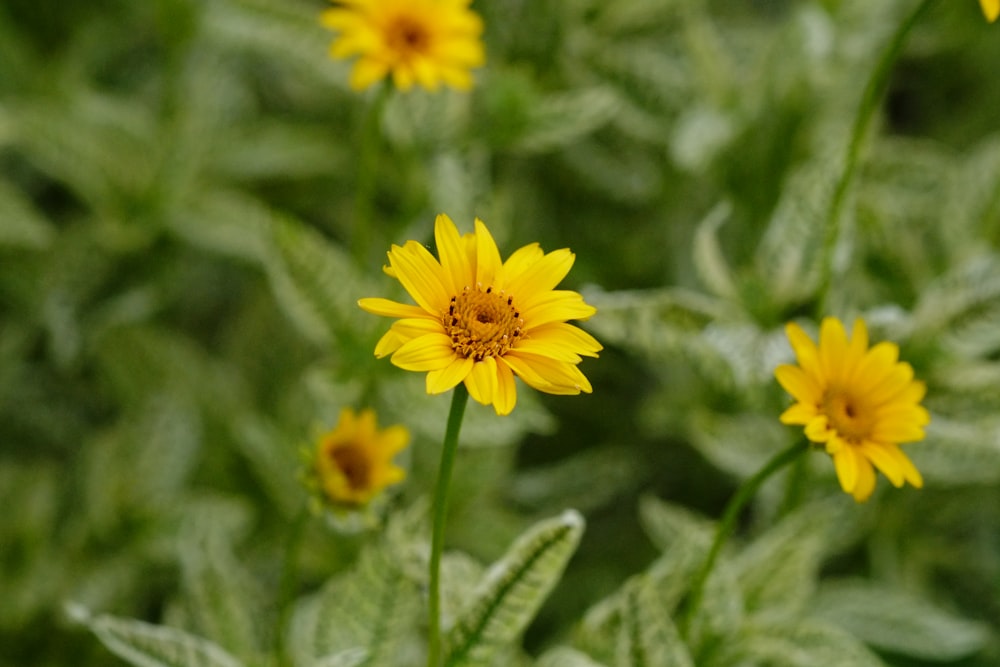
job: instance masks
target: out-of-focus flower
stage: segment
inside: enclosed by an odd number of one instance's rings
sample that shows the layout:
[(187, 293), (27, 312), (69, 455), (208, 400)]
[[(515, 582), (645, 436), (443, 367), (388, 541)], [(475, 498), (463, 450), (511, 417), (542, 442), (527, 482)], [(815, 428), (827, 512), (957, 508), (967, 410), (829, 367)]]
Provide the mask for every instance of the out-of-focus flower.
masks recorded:
[(841, 487), (859, 502), (867, 499), (875, 489), (874, 465), (898, 488), (907, 482), (918, 488), (923, 485), (920, 473), (900, 448), (899, 444), (924, 439), (924, 428), (930, 421), (929, 413), (920, 403), (925, 394), (925, 384), (915, 380), (912, 366), (898, 360), (899, 347), (893, 343), (882, 342), (869, 349), (867, 328), (862, 320), (856, 319), (849, 342), (842, 322), (829, 316), (822, 321), (818, 346), (793, 322), (785, 327), (799, 365), (781, 365), (776, 370), (777, 381), (798, 401), (780, 416), (782, 423), (803, 425), (809, 441), (823, 444), (833, 459)]
[(431, 394), (443, 393), (463, 381), (474, 399), (483, 404), (492, 404), (497, 414), (509, 414), (516, 404), (514, 374), (534, 389), (553, 394), (591, 393), (591, 385), (578, 367), (582, 356), (597, 356), (602, 347), (591, 335), (565, 321), (588, 318), (596, 312), (577, 292), (553, 289), (571, 270), (575, 257), (567, 248), (545, 254), (536, 243), (524, 246), (502, 263), (497, 245), (486, 226), (476, 218), (475, 233), (461, 236), (447, 215), (439, 215), (434, 226), (439, 260), (415, 240), (390, 249), (388, 273), (399, 280), (418, 305), (403, 304), (380, 298), (362, 298), (358, 305), (372, 314), (400, 318), (378, 342), (374, 354), (380, 358), (390, 354), (393, 364), (406, 370), (426, 372), (426, 389)]
[(311, 474), (318, 491), (326, 503), (339, 508), (359, 508), (365, 506), (388, 487), (405, 479), (405, 471), (393, 463), (393, 457), (410, 443), (410, 434), (404, 426), (396, 425), (381, 430), (377, 428), (376, 415), (371, 409), (362, 410), (357, 416), (351, 408), (344, 408), (341, 413), (337, 427), (320, 437), (316, 446)]
[(321, 13), (321, 23), (338, 33), (330, 48), (330, 55), (337, 59), (358, 56), (350, 78), (351, 88), (362, 90), (390, 75), (396, 88), (406, 91), (416, 84), (435, 91), (442, 83), (461, 90), (470, 89), (473, 83), (470, 69), (480, 66), (486, 61), (481, 36), (483, 26), (480, 17), (468, 7), (470, 0), (339, 0), (336, 6)]
[(981, 7), (984, 14), (989, 21), (992, 22), (996, 21), (1000, 13), (1000, 0), (980, 0)]

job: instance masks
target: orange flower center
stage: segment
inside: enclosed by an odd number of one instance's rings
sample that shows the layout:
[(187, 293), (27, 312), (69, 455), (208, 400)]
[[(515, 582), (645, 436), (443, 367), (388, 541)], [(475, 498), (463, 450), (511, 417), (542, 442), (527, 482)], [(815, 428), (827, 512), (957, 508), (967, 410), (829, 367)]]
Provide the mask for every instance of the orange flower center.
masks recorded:
[(451, 339), (453, 348), (459, 356), (480, 361), (487, 357), (502, 356), (522, 335), (523, 320), (513, 304), (513, 297), (507, 296), (502, 292), (494, 292), (490, 286), (484, 292), (478, 284), (476, 288), (466, 287), (462, 293), (451, 298), (448, 312), (441, 315), (445, 332)]
[(349, 445), (337, 448), (329, 453), (338, 470), (342, 473), (352, 491), (362, 491), (369, 488), (371, 475), (371, 462), (360, 447)]
[(853, 442), (860, 442), (869, 436), (874, 425), (875, 417), (873, 406), (843, 390), (834, 388), (827, 390), (824, 394), (821, 402), (820, 409), (829, 419), (830, 426), (846, 439)]
[(425, 54), (430, 50), (431, 36), (425, 24), (416, 20), (412, 16), (402, 15), (394, 18), (385, 31), (387, 44), (389, 49), (405, 58), (421, 54)]

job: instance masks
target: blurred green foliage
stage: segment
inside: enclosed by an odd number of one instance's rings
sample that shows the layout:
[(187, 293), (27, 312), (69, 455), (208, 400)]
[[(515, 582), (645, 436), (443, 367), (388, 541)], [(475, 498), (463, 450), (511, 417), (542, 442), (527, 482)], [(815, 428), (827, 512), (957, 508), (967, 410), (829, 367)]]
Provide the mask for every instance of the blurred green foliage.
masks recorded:
[[(372, 229), (353, 228), (359, 133), (371, 97), (347, 90), (348, 63), (328, 61), (319, 0), (97, 0), (90, 2), (7, 0), (0, 6), (0, 504), (0, 666), (121, 665), (63, 609), (67, 602), (110, 648), (145, 642), (195, 665), (266, 664), (279, 634), (286, 542), (305, 499), (298, 452), (347, 405), (376, 407), (382, 424), (403, 423), (414, 431), (408, 478), (383, 532), (344, 534), (315, 519), (305, 524), (290, 652), (301, 666), (339, 650), (338, 665), (408, 663), (419, 653), (420, 562), (426, 531), (418, 509), (434, 478), (448, 400), (425, 395), (422, 382), (370, 353), (387, 324), (358, 310), (356, 298), (389, 294), (381, 252), (412, 237), (430, 243), (433, 215), (445, 211), (467, 231), (476, 215), (488, 222), (505, 254), (532, 241), (578, 254), (567, 284), (599, 308), (587, 326), (608, 349), (583, 365), (595, 394), (571, 398), (534, 395), (523, 387), (511, 418), (470, 405), (452, 494), (446, 598), (463, 658), (541, 665), (996, 665), (1000, 660), (1000, 100), (1000, 27), (984, 23), (974, 0), (939, 2), (911, 34), (846, 197), (828, 300), (820, 300), (823, 226), (862, 88), (882, 47), (915, 0), (709, 2), (701, 0), (479, 0), (489, 61), (471, 94), (414, 92), (390, 97), (382, 122)], [(828, 456), (817, 454), (765, 487), (713, 578), (692, 638), (682, 643), (672, 618), (720, 509), (736, 485), (799, 434), (776, 422), (787, 401), (773, 379), (773, 367), (791, 357), (781, 326), (792, 317), (814, 323), (824, 314), (867, 318), (876, 339), (894, 339), (928, 385), (928, 440), (906, 448), (926, 479), (926, 489), (883, 492), (861, 507), (839, 491)], [(374, 590), (386, 605), (360, 613), (380, 622), (337, 629), (316, 610)], [(527, 588), (510, 599), (479, 583), (489, 561)], [(552, 556), (540, 573), (522, 567), (528, 553)], [(516, 638), (553, 585), (520, 650)], [(558, 533), (542, 550), (531, 538)]]

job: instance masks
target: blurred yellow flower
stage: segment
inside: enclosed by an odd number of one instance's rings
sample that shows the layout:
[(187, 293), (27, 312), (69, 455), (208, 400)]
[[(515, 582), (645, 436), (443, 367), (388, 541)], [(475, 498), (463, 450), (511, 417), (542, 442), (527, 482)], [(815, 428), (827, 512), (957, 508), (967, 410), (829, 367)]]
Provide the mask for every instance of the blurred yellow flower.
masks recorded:
[(996, 21), (1000, 13), (1000, 0), (979, 0), (984, 14), (989, 21), (992, 22)]
[(472, 78), (469, 70), (485, 62), (484, 48), (480, 37), (483, 29), (481, 18), (468, 7), (471, 0), (339, 0), (338, 5), (323, 12), (320, 23), (339, 33), (330, 47), (330, 55), (335, 58), (359, 57), (353, 69), (349, 85), (356, 90), (362, 90), (391, 74), (395, 87), (405, 91), (417, 84), (429, 90), (436, 90), (442, 83), (464, 91), (472, 87)]
[(409, 444), (410, 435), (407, 429), (399, 424), (382, 430), (378, 430), (374, 411), (367, 409), (356, 415), (349, 407), (341, 411), (338, 427), (320, 437), (316, 449), (314, 472), (320, 489), (330, 503), (337, 506), (359, 507), (366, 505), (386, 488), (405, 479), (405, 471), (392, 463), (392, 458)]
[(822, 321), (818, 346), (793, 322), (785, 327), (799, 365), (781, 365), (776, 370), (777, 381), (798, 401), (780, 416), (782, 423), (803, 425), (809, 441), (825, 444), (826, 451), (832, 456), (841, 487), (859, 502), (868, 499), (875, 487), (874, 464), (897, 488), (908, 482), (919, 489), (923, 482), (919, 472), (897, 445), (924, 439), (923, 427), (929, 423), (929, 412), (919, 404), (925, 393), (925, 384), (913, 379), (913, 369), (908, 363), (898, 361), (898, 345), (882, 341), (869, 350), (867, 329), (863, 320), (857, 319), (849, 342), (842, 322), (829, 316)]
[(571, 270), (575, 257), (567, 248), (545, 254), (536, 243), (524, 246), (502, 263), (496, 243), (482, 220), (475, 219), (475, 233), (460, 236), (449, 216), (438, 215), (434, 228), (439, 260), (415, 240), (390, 249), (388, 273), (399, 280), (418, 305), (407, 305), (380, 298), (363, 298), (358, 303), (364, 310), (377, 315), (399, 318), (377, 344), (374, 354), (379, 358), (392, 354), (392, 363), (406, 370), (427, 372), (426, 387), (429, 394), (443, 393), (463, 381), (474, 399), (483, 404), (492, 404), (497, 414), (510, 414), (516, 403), (514, 374), (534, 389), (553, 394), (591, 393), (591, 384), (578, 368), (582, 356), (597, 356), (602, 347), (591, 335), (565, 321), (588, 318), (596, 312), (577, 292), (553, 289)]

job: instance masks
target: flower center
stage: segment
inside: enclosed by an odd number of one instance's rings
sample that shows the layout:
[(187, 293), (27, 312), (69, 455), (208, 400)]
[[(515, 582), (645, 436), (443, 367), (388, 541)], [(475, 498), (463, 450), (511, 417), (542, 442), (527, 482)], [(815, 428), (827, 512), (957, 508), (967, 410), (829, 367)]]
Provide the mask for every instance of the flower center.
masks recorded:
[(442, 314), (442, 323), (455, 351), (459, 356), (480, 361), (487, 357), (502, 356), (522, 335), (523, 321), (513, 303), (513, 297), (507, 296), (502, 292), (494, 292), (490, 286), (484, 292), (478, 284), (475, 288), (466, 287), (461, 294), (452, 297), (448, 312)]
[(844, 438), (853, 442), (859, 442), (869, 436), (874, 425), (875, 417), (873, 408), (863, 401), (840, 389), (831, 389), (824, 393), (820, 408), (828, 418), (831, 426)]
[(431, 40), (430, 35), (425, 25), (409, 16), (399, 16), (389, 25), (386, 31), (386, 37), (389, 48), (397, 53), (407, 56), (426, 53), (429, 49)]
[(370, 485), (371, 469), (371, 461), (359, 447), (353, 446), (347, 446), (335, 449), (329, 454), (353, 491), (359, 491), (367, 489)]

